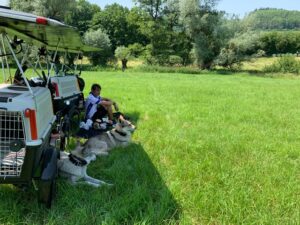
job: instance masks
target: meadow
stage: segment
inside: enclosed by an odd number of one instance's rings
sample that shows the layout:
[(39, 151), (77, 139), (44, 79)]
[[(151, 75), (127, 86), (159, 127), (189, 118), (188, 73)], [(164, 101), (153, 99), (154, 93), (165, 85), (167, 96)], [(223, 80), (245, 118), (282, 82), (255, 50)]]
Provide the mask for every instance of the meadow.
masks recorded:
[(91, 164), (88, 171), (91, 176), (113, 183), (113, 187), (102, 187), (97, 189), (86, 185), (73, 186), (62, 179), (58, 179), (58, 193), (52, 209), (48, 210), (37, 204), (34, 190), (23, 192), (10, 185), (1, 185), (0, 190), (0, 224), (7, 224), (231, 224), (300, 224), (300, 99), (300, 79), (269, 78), (239, 74), (220, 75), (211, 73), (202, 75), (129, 72), (83, 72), (82, 76), (86, 82), (85, 95), (87, 95), (91, 84), (97, 82), (102, 86), (102, 96), (111, 98), (118, 102), (122, 112), (129, 116), (137, 128), (133, 136), (133, 144), (126, 148), (113, 150), (109, 156), (100, 158)]

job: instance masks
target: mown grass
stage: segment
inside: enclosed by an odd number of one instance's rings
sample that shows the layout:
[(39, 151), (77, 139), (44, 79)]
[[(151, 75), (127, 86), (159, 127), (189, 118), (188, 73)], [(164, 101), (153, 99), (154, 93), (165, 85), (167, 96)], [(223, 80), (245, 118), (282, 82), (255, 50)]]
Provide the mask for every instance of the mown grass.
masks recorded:
[(84, 185), (72, 186), (62, 179), (58, 181), (58, 196), (51, 211), (37, 205), (34, 190), (29, 194), (18, 190), (8, 185), (0, 186), (0, 223), (7, 224), (184, 224), (300, 224), (300, 141), (299, 137), (300, 123), (299, 111), (300, 93), (300, 81), (296, 79), (276, 79), (236, 75), (194, 75), (180, 74), (134, 73), (128, 72), (83, 72), (86, 83), (85, 95), (92, 83), (99, 82), (102, 86), (102, 95), (117, 100), (121, 110), (130, 116), (138, 128), (133, 137), (133, 144), (125, 149), (116, 149), (107, 157), (100, 158), (89, 167), (89, 175), (114, 183), (113, 188), (103, 187), (98, 189)]

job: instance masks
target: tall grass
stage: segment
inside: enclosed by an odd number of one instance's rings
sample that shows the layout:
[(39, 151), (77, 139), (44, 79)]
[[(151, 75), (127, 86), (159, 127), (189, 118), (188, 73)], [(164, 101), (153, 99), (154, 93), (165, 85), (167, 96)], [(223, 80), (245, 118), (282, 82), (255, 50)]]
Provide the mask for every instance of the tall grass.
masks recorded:
[(129, 70), (133, 72), (137, 72), (156, 73), (176, 73), (193, 74), (203, 74), (205, 71), (200, 70), (198, 67), (192, 67), (174, 66), (167, 66), (149, 65), (140, 65), (131, 69)]
[(294, 56), (284, 56), (279, 58), (272, 64), (264, 67), (264, 71), (267, 72), (273, 72), (290, 73), (299, 74), (300, 70), (300, 62), (297, 60), (296, 60)]
[(133, 73), (128, 72), (85, 72), (83, 76), (87, 83), (85, 94), (92, 83), (99, 82), (102, 87), (102, 95), (117, 100), (122, 111), (129, 115), (138, 128), (133, 137), (134, 144), (124, 149), (114, 149), (107, 158), (100, 158), (89, 167), (88, 172), (91, 176), (115, 183), (112, 188), (104, 187), (97, 189), (85, 185), (73, 186), (60, 179), (57, 199), (52, 209), (48, 210), (37, 206), (33, 192), (24, 193), (9, 185), (0, 186), (0, 222), (4, 224), (184, 224), (300, 224), (300, 141), (299, 137), (300, 123), (299, 111), (300, 93), (300, 80), (262, 78), (237, 75), (232, 76), (168, 74), (148, 73)]

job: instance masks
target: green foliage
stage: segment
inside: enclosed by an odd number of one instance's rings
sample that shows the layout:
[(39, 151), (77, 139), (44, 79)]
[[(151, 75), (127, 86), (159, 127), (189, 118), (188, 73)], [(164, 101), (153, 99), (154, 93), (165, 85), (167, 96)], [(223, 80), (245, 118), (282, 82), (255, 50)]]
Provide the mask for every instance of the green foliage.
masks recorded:
[(297, 60), (296, 60), (294, 56), (287, 56), (289, 55), (278, 58), (278, 60), (271, 65), (270, 66), (266, 66), (264, 69), (265, 72), (275, 72), (288, 73), (292, 73), (299, 74), (300, 70), (300, 62)]
[(252, 56), (257, 57), (266, 55), (269, 56), (276, 54), (298, 53), (300, 50), (300, 31), (274, 31), (270, 32), (254, 31), (247, 31), (249, 32), (242, 33), (237, 35), (229, 41), (228, 45), (234, 45), (236, 49), (236, 52), (245, 57)]
[(147, 12), (151, 17), (153, 20), (157, 20), (158, 18), (162, 16), (162, 12), (164, 7), (164, 2), (165, 4), (166, 0), (134, 0), (134, 2), (138, 3), (139, 7), (143, 10)]
[(169, 56), (169, 60), (168, 64), (172, 66), (176, 66), (174, 65), (178, 66), (182, 65), (183, 61), (183, 59), (179, 56), (175, 55), (171, 55)]
[(9, 6), (14, 10), (19, 11), (28, 12), (30, 13), (34, 12), (34, 5), (35, 7), (34, 1), (26, 0), (10, 0), (9, 2)]
[(140, 57), (143, 53), (145, 49), (145, 47), (139, 43), (135, 43), (128, 46), (128, 47), (133, 57), (137, 58)]
[(232, 46), (231, 48), (225, 48), (221, 49), (221, 51), (218, 57), (215, 62), (215, 64), (220, 66), (225, 67), (232, 69), (235, 67), (233, 66), (237, 66), (239, 67), (241, 62), (243, 59), (243, 57), (238, 53), (236, 48)]
[(153, 50), (153, 45), (151, 44), (147, 44), (149, 45), (145, 46), (145, 50), (143, 52), (141, 56), (142, 59), (146, 61), (144, 62), (148, 65), (152, 65), (157, 64), (157, 60), (156, 59), (152, 54)]
[(293, 11), (281, 9), (277, 9), (268, 8), (264, 9), (259, 9), (252, 12), (246, 17), (244, 18), (243, 23), (243, 24), (246, 29), (257, 30), (261, 30), (282, 29), (299, 29), (300, 27), (300, 12), (298, 11)]
[(88, 56), (94, 66), (97, 65), (105, 65), (112, 56), (111, 51), (111, 43), (109, 38), (107, 34), (100, 29), (99, 29), (95, 31), (91, 30), (85, 33), (84, 38), (85, 43), (92, 46), (102, 49), (98, 52), (89, 53)]
[(133, 7), (129, 12), (126, 17), (126, 18), (128, 25), (128, 30), (133, 38), (130, 44), (139, 43), (144, 46), (145, 46), (150, 43), (149, 36), (150, 38), (149, 23), (153, 23), (150, 19), (148, 14), (140, 8), (138, 7)]
[(180, 0), (180, 6), (181, 18), (186, 27), (188, 33), (193, 40), (194, 44), (194, 50), (198, 66), (203, 69), (207, 69), (211, 68), (213, 62), (219, 53), (224, 40), (224, 36), (222, 35), (224, 32), (221, 25), (221, 19), (222, 15), (212, 9), (217, 1), (200, 1), (188, 0)]
[(183, 62), (185, 65), (190, 62), (189, 53), (192, 47), (191, 40), (186, 34), (183, 26), (179, 19), (179, 11), (178, 0), (162, 1), (159, 0), (155, 1), (150, 1), (147, 0), (143, 1), (138, 1), (140, 8), (136, 8), (132, 11), (134, 12), (131, 22), (137, 25), (142, 33), (150, 41), (142, 45), (146, 46), (148, 43), (148, 46), (142, 56), (146, 59), (146, 63), (150, 64), (169, 65), (169, 55), (177, 55), (182, 58)]
[(274, 31), (272, 32), (267, 32), (263, 33), (259, 40), (260, 41), (261, 49), (263, 49), (266, 53), (268, 55), (276, 54), (281, 53), (285, 54), (286, 53), (296, 53), (300, 51), (300, 32), (298, 31)]
[(10, 3), (11, 8), (17, 10), (36, 14), (38, 15), (47, 17), (55, 19), (62, 21), (66, 21), (69, 16), (76, 6), (76, 1), (74, 0), (36, 0), (30, 1), (24, 0), (26, 1), (20, 0), (11, 0)]
[(66, 23), (77, 28), (79, 31), (86, 32), (89, 28), (91, 25), (91, 21), (94, 15), (95, 14), (101, 11), (99, 6), (98, 6), (94, 4), (90, 4), (88, 1), (84, 0), (79, 0), (76, 5), (76, 6), (72, 11), (67, 19), (66, 18)]
[(221, 24), (222, 28), (227, 32), (223, 32), (224, 35), (224, 39), (228, 39), (227, 40), (232, 38), (236, 35), (241, 33), (245, 31), (244, 30), (243, 25), (241, 20), (238, 16), (234, 15), (230, 16), (226, 14), (224, 14), (224, 15), (221, 19)]
[(92, 21), (92, 29), (96, 29), (100, 28), (107, 33), (111, 41), (111, 47), (113, 51), (119, 46), (128, 46), (129, 44), (133, 44), (137, 42), (142, 43), (145, 38), (141, 33), (138, 28), (137, 24), (131, 24), (128, 18), (129, 16), (133, 16), (134, 10), (131, 14), (129, 9), (118, 4), (114, 2), (114, 4), (106, 6), (102, 11), (95, 14)]
[(120, 60), (129, 60), (132, 56), (131, 50), (128, 48), (124, 46), (120, 46), (116, 48), (115, 53), (115, 57)]
[(65, 21), (71, 13), (75, 8), (76, 4), (76, 0), (35, 0), (35, 13), (36, 13), (43, 16), (48, 17), (62, 21)]

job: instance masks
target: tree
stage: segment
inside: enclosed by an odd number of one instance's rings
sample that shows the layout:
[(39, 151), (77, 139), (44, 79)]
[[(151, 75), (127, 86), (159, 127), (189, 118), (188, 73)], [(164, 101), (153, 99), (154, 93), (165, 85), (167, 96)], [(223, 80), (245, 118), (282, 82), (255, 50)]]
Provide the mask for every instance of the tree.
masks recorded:
[(74, 8), (75, 8), (76, 4), (76, 0), (35, 0), (31, 1), (25, 0), (11, 0), (10, 3), (10, 7), (13, 9), (25, 12), (33, 13), (38, 15), (47, 17), (62, 21), (64, 21)]
[(90, 4), (88, 1), (84, 0), (79, 0), (76, 5), (76, 7), (75, 7), (67, 18), (66, 20), (67, 24), (68, 24), (77, 28), (78, 28), (79, 31), (85, 32), (90, 28), (92, 19), (95, 14), (101, 11), (100, 7), (94, 4)]
[(67, 17), (68, 17), (75, 7), (76, 5), (76, 0), (34, 0), (34, 6), (35, 12), (36, 14), (51, 18), (62, 21), (65, 21)]
[(133, 16), (130, 10), (127, 8), (115, 3), (111, 5), (106, 6), (102, 11), (95, 14), (92, 21), (92, 29), (96, 29), (100, 28), (107, 33), (111, 41), (113, 51), (119, 46), (127, 46), (134, 43), (139, 42), (143, 43), (143, 39), (146, 39), (141, 33), (138, 26), (134, 23), (130, 23), (131, 20), (128, 19), (129, 16)]
[(221, 19), (222, 15), (213, 9), (218, 0), (204, 0), (200, 2), (197, 0), (180, 0), (180, 6), (181, 18), (186, 28), (188, 35), (193, 39), (194, 45), (194, 50), (198, 66), (203, 69), (210, 69), (212, 65), (214, 60), (220, 52), (221, 47), (223, 43), (222, 38), (222, 34)]
[(295, 10), (273, 9), (275, 8), (261, 8), (263, 9), (258, 9), (248, 14), (242, 21), (244, 26), (249, 30), (269, 30), (274, 29), (272, 30), (291, 29), (299, 29), (300, 27), (300, 12)]
[(150, 15), (153, 20), (157, 20), (158, 18), (162, 16), (163, 9), (164, 7), (164, 3), (167, 1), (165, 0), (133, 0), (137, 3), (138, 3), (140, 8), (145, 11)]
[(165, 1), (137, 1), (140, 7), (133, 8), (129, 17), (130, 23), (139, 27), (139, 31), (146, 37), (144, 44), (146, 50), (143, 55), (147, 63), (152, 64), (168, 65), (170, 62), (170, 55), (173, 60), (176, 55), (182, 58), (183, 64), (186, 65), (190, 60), (189, 54), (192, 47), (190, 38), (186, 35), (185, 30), (182, 24), (179, 20), (179, 11), (178, 0), (171, 0)]
[(120, 60), (121, 60), (122, 64), (122, 70), (125, 71), (123, 70), (127, 69), (127, 64), (128, 60), (132, 57), (132, 54), (129, 48), (122, 46), (120, 46), (116, 48), (115, 53), (115, 57)]
[(9, 5), (11, 8), (17, 11), (27, 12), (31, 13), (34, 12), (34, 1), (24, 0), (10, 0)]
[(85, 33), (84, 38), (84, 42), (89, 45), (100, 48), (100, 51), (98, 52), (91, 53), (88, 55), (93, 65), (105, 65), (112, 56), (111, 51), (111, 43), (109, 38), (108, 35), (99, 28), (99, 29), (95, 31), (91, 30)]

